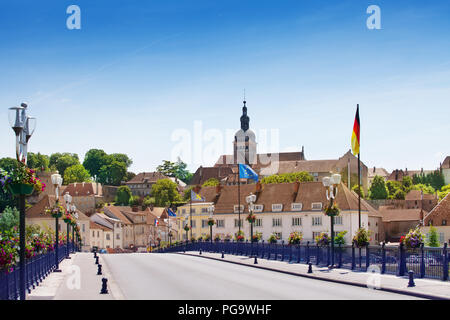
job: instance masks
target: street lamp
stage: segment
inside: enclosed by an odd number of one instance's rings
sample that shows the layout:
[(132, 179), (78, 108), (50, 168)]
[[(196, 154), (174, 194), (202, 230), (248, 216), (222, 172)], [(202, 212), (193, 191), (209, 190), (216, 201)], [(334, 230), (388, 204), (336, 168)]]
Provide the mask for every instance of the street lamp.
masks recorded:
[(188, 235), (189, 227), (188, 222), (189, 218), (189, 214), (186, 214), (185, 217), (185, 224), (184, 229), (186, 232), (186, 245), (188, 241)]
[(208, 208), (209, 215), (208, 224), (210, 228), (210, 242), (212, 245), (212, 228), (215, 223), (214, 218), (213, 220), (214, 209), (215, 209), (214, 205), (210, 205)]
[[(22, 102), (21, 106), (9, 108), (8, 113), (8, 117), (10, 125), (14, 132), (16, 137), (16, 157), (17, 161), (21, 162), (21, 155), (25, 166), (26, 164), (27, 153), (26, 149), (28, 142), (34, 131), (36, 124), (36, 119), (27, 117), (26, 112), (27, 104)], [(25, 279), (25, 248), (26, 244), (25, 235), (25, 194), (23, 190), (19, 193), (17, 193), (19, 197), (19, 210), (20, 214), (19, 223), (19, 245), (20, 249), (19, 254), (19, 295), (21, 300), (26, 300)]]
[[(56, 269), (53, 271), (57, 272), (61, 272), (58, 267), (59, 267), (58, 255), (59, 239), (59, 213), (56, 213), (55, 218), (55, 228), (56, 232), (55, 249), (55, 263)], [(56, 173), (51, 175), (51, 179), (52, 183), (55, 188), (56, 202), (55, 207), (59, 209), (59, 188), (61, 187), (63, 179), (59, 173)]]
[[(77, 219), (78, 221), (78, 213), (76, 211), (76, 206), (73, 204), (71, 207), (71, 212), (76, 221)], [(72, 250), (75, 251), (74, 235), (75, 231), (75, 225), (73, 225), (72, 228)]]
[(248, 203), (249, 215), (247, 218), (247, 220), (250, 224), (250, 236), (251, 246), (253, 246), (253, 224), (255, 221), (255, 217), (253, 213), (254, 209), (254, 202), (256, 202), (256, 195), (255, 195), (252, 193), (250, 193), (250, 195), (246, 197), (246, 202)]
[(341, 174), (334, 174), (329, 177), (324, 177), (322, 180), (323, 184), (326, 189), (326, 197), (330, 202), (329, 206), (325, 210), (326, 214), (331, 217), (331, 267), (334, 267), (334, 217), (339, 214), (339, 209), (335, 205), (333, 206), (338, 190), (338, 186), (341, 181)]
[[(67, 215), (66, 216), (64, 220), (66, 223), (67, 228), (66, 237), (66, 257), (67, 259), (71, 259), (69, 255), (69, 241), (70, 227), (70, 223), (71, 221)], [(72, 197), (73, 196), (70, 196), (69, 192), (66, 192), (64, 196), (63, 197), (65, 201), (66, 205), (66, 212), (70, 217), (72, 213), (71, 207)]]

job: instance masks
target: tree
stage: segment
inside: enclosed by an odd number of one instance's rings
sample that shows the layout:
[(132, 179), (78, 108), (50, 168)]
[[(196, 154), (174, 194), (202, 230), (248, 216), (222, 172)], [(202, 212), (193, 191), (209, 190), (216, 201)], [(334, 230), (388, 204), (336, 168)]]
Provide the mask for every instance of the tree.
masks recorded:
[(28, 152), (27, 157), (27, 165), (29, 168), (36, 169), (40, 169), (38, 170), (44, 169), (44, 171), (48, 169), (49, 167), (50, 160), (49, 156), (41, 154), (38, 152), (37, 154), (30, 152)]
[(143, 201), (142, 200), (139, 196), (131, 196), (129, 200), (129, 205), (132, 206), (137, 206), (142, 205)]
[(88, 171), (86, 170), (82, 164), (78, 164), (67, 168), (65, 171), (64, 176), (64, 184), (66, 184), (78, 182), (90, 182), (90, 175)]
[(214, 178), (211, 178), (206, 181), (205, 182), (202, 186), (203, 187), (214, 186), (218, 186), (220, 183), (218, 179)]
[(406, 195), (405, 191), (401, 190), (403, 189), (398, 189), (393, 196), (393, 199), (400, 200), (405, 200)]
[(402, 180), (402, 186), (405, 193), (407, 193), (411, 190), (413, 183), (412, 178), (409, 176), (404, 176)]
[(19, 218), (20, 214), (18, 210), (14, 207), (12, 208), (8, 206), (3, 212), (0, 217), (0, 231), (3, 232), (11, 229), (15, 226), (19, 226)]
[(438, 190), (442, 188), (445, 184), (445, 180), (443, 175), (441, 171), (437, 170), (433, 172), (425, 175), (424, 174), (418, 175), (414, 175), (413, 178), (413, 183), (416, 184), (423, 184), (432, 186), (435, 190)]
[(177, 184), (169, 179), (161, 179), (156, 182), (152, 187), (151, 195), (155, 198), (155, 202), (156, 206), (163, 207), (171, 206), (175, 202), (182, 200), (180, 195), (177, 190)]
[(18, 163), (19, 162), (15, 159), (7, 157), (0, 159), (0, 168), (1, 168), (9, 172), (10, 172), (15, 168), (17, 167)]
[(424, 194), (433, 194), (435, 193), (435, 189), (432, 187), (428, 185), (422, 184), (416, 184), (412, 186), (411, 190), (419, 190), (423, 191)]
[(313, 181), (314, 179), (308, 172), (304, 171), (300, 172), (281, 174), (277, 174), (265, 177), (261, 179), (261, 183), (264, 184), (289, 183), (292, 183), (297, 181), (300, 182), (304, 182)]
[(388, 192), (388, 198), (390, 199), (394, 199), (394, 196), (397, 191), (402, 189), (402, 185), (400, 182), (396, 181), (392, 181), (388, 180), (386, 183), (386, 185)]
[(108, 157), (110, 162), (116, 161), (121, 162), (122, 162), (127, 166), (125, 167), (129, 168), (133, 162), (126, 154), (118, 153), (113, 153), (115, 154), (110, 154)]
[(361, 198), (365, 198), (365, 193), (363, 188), (361, 188), (363, 187), (359, 188), (359, 185), (355, 185), (352, 187), (352, 191), (353, 191), (357, 194), (359, 195), (360, 194), (359, 191), (361, 191)]
[(115, 201), (117, 205), (125, 206), (129, 204), (129, 201), (132, 196), (132, 194), (130, 188), (127, 186), (121, 186), (117, 189)]
[(128, 171), (126, 175), (126, 181), (129, 181), (133, 179), (136, 175), (135, 173)]
[(385, 182), (383, 178), (377, 175), (376, 175), (373, 180), (371, 186), (369, 190), (369, 198), (374, 200), (379, 199), (387, 199), (388, 195), (388, 190), (386, 186)]
[(59, 174), (64, 177), (65, 170), (69, 167), (75, 165), (80, 164), (79, 159), (77, 154), (67, 153), (55, 153), (50, 156), (50, 160), (49, 164), (52, 169), (54, 169), (58, 170)]
[(92, 177), (98, 177), (99, 175), (100, 170), (104, 165), (108, 164), (107, 153), (100, 149), (91, 149), (86, 152), (85, 157), (83, 162), (83, 166), (89, 171)]
[(432, 247), (438, 247), (440, 246), (439, 237), (436, 227), (430, 226), (429, 232), (427, 236), (427, 246)]
[(127, 176), (127, 169), (125, 163), (116, 161), (114, 160), (111, 164), (102, 166), (99, 172), (98, 181), (102, 184), (109, 185), (113, 185), (117, 186), (121, 184), (121, 182), (126, 180)]
[(187, 184), (189, 183), (193, 175), (193, 174), (189, 172), (186, 168), (187, 168), (187, 164), (183, 162), (179, 157), (176, 163), (166, 160), (164, 160), (162, 165), (160, 165), (155, 169), (159, 172), (163, 174), (168, 177), (175, 177), (184, 182)]
[(440, 192), (438, 192), (439, 200), (440, 201), (446, 197), (450, 192), (450, 184), (442, 187)]

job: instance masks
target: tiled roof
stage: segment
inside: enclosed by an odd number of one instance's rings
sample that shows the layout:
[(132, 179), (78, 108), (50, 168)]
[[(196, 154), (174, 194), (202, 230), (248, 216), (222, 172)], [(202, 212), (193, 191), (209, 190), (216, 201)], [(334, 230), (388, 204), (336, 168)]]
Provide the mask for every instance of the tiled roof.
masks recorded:
[(430, 220), (432, 220), (435, 225), (439, 225), (440, 224), (442, 220), (446, 220), (450, 223), (450, 193), (449, 193), (438, 204), (432, 209), (428, 215), (425, 215), (424, 221), (424, 225), (428, 225)]
[[(389, 222), (410, 221), (420, 221), (420, 215), (421, 209), (389, 209), (385, 207), (381, 206), (380, 205), (379, 212), (382, 216), (383, 223), (384, 222)], [(426, 211), (424, 209), (424, 216), (426, 215)]]
[(91, 231), (93, 229), (99, 229), (105, 231), (112, 231), (112, 229), (105, 226), (104, 226), (92, 221), (90, 221), (90, 227)]
[(131, 210), (131, 208), (130, 207), (116, 206), (105, 206), (103, 209), (106, 215), (111, 216), (111, 215), (116, 218), (119, 219), (122, 223), (127, 224), (132, 224), (132, 222), (127, 216), (122, 213), (122, 210)]
[(230, 174), (232, 174), (232, 170), (231, 167), (199, 167), (194, 174), (190, 182), (191, 185), (201, 185), (209, 179), (211, 178), (215, 178), (219, 180), (221, 180), (226, 177)]
[(368, 173), (368, 177), (374, 177), (378, 175), (378, 176), (385, 177), (389, 176), (389, 174), (386, 169), (382, 168), (369, 168)]
[(302, 171), (311, 172), (333, 172), (339, 160), (304, 160), (302, 161), (297, 161), (275, 162), (268, 166), (262, 167), (260, 170), (260, 175), (265, 176), (276, 174), (293, 173)]
[[(405, 200), (421, 200), (421, 190), (412, 190), (408, 192), (409, 193), (405, 196)], [(423, 200), (431, 200), (436, 199), (436, 196), (432, 194), (428, 194), (424, 193), (423, 196)]]
[(441, 167), (444, 169), (449, 169), (450, 167), (450, 156), (447, 156), (444, 160)]
[[(270, 158), (272, 162), (273, 161), (277, 161), (281, 162), (288, 161), (300, 161), (305, 160), (304, 153), (300, 151), (301, 152), (291, 152), (271, 153), (257, 154), (257, 164), (254, 165), (263, 166)], [(221, 155), (215, 165), (215, 167), (222, 166), (222, 167), (227, 166), (234, 166), (234, 155)], [(233, 163), (228, 164), (227, 161), (232, 161)]]
[(144, 172), (137, 174), (134, 178), (127, 182), (125, 183), (128, 184), (133, 184), (150, 183), (154, 183), (162, 179), (167, 179), (168, 177), (163, 174), (159, 172)]
[[(55, 205), (56, 200), (56, 196), (48, 195), (44, 195), (44, 196), (40, 201), (30, 208), (26, 210), (26, 218), (52, 218), (51, 215), (47, 215), (45, 212), (46, 209)], [(77, 209), (76, 211), (78, 215), (78, 220), (89, 220), (89, 216), (88, 218), (84, 213)], [(65, 203), (63, 198), (61, 195), (59, 198), (59, 203), (65, 207)]]
[(70, 183), (72, 184), (68, 184), (61, 194), (64, 195), (67, 191), (72, 197), (81, 196), (103, 195), (102, 194), (101, 190), (101, 186), (102, 185), (98, 184), (98, 188), (96, 183)]

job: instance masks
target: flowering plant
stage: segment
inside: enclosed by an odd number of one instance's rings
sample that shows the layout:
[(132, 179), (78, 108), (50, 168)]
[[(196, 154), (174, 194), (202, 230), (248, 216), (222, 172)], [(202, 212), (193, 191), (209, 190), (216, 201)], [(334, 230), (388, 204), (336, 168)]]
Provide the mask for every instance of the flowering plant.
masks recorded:
[(328, 246), (328, 245), (330, 242), (330, 238), (327, 232), (322, 232), (317, 236), (316, 235), (315, 240), (317, 244), (317, 245), (322, 246)]
[(250, 213), (246, 218), (246, 220), (250, 223), (254, 223), (256, 219), (256, 215), (252, 213)]
[(208, 219), (208, 224), (209, 226), (213, 226), (215, 224), (215, 220), (211, 218)]
[(262, 233), (260, 232), (256, 232), (252, 237), (252, 242), (256, 242), (260, 241), (262, 237)]
[(47, 214), (51, 214), (53, 218), (59, 218), (61, 217), (64, 212), (65, 214), (65, 208), (57, 203), (51, 208), (46, 208), (45, 213)]
[(72, 217), (70, 213), (69, 212), (65, 212), (64, 216), (63, 214), (63, 219), (65, 223), (71, 223), (73, 218)]
[(235, 240), (239, 242), (243, 242), (245, 240), (244, 236), (244, 232), (242, 230), (238, 231), (235, 235)]
[(303, 234), (300, 232), (293, 232), (289, 235), (288, 242), (290, 244), (300, 244), (300, 243), (303, 238)]
[(0, 187), (6, 192), (8, 183), (11, 183), (11, 177), (10, 177), (8, 172), (5, 170), (1, 168), (0, 169)]
[(335, 202), (332, 206), (325, 206), (324, 211), (325, 215), (330, 216), (338, 216), (340, 212), (340, 210), (336, 204)]
[(12, 193), (11, 186), (19, 184), (31, 185), (35, 191), (39, 193), (45, 190), (46, 185), (40, 179), (36, 178), (34, 170), (30, 169), (22, 162), (18, 162), (18, 165), (12, 169), (8, 176), (10, 178), (6, 184), (9, 188)]
[(363, 228), (358, 229), (358, 230), (353, 238), (353, 242), (355, 243), (357, 247), (362, 247), (367, 245), (371, 239), (370, 237), (371, 231), (364, 228)]
[(227, 234), (224, 239), (225, 242), (230, 242), (232, 238), (233, 237), (229, 234)]
[(220, 235), (216, 234), (214, 237), (214, 241), (216, 241), (216, 242), (221, 240), (221, 239)]
[(401, 238), (401, 242), (408, 248), (416, 248), (420, 247), (423, 242), (424, 244), (424, 234), (420, 232), (420, 228), (417, 228), (413, 230), (411, 229), (406, 236), (405, 236)]
[(189, 225), (187, 223), (184, 227), (185, 232), (186, 231), (189, 231), (191, 229)]
[(0, 235), (0, 271), (3, 271), (7, 273), (12, 272), (17, 259), (18, 259), (18, 239), (12, 229), (11, 231), (3, 231)]
[(276, 234), (273, 234), (269, 236), (268, 241), (270, 243), (276, 243), (279, 238)]

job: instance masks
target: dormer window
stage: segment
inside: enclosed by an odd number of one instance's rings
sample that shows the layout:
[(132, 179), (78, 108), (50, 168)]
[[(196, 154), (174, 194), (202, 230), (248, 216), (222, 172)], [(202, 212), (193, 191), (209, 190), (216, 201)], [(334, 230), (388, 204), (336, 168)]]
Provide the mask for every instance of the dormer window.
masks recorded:
[(260, 204), (256, 205), (254, 205), (254, 212), (262, 212), (264, 207), (264, 205)]
[(291, 206), (291, 210), (294, 211), (301, 211), (302, 209), (302, 203), (292, 203)]
[(272, 211), (275, 212), (281, 212), (283, 209), (283, 204), (272, 204)]
[(315, 202), (315, 203), (313, 202), (311, 206), (311, 209), (314, 210), (322, 210), (322, 203), (320, 202)]
[[(234, 205), (234, 213), (239, 213), (239, 205)], [(244, 211), (244, 205), (240, 205), (240, 212), (243, 213)]]

